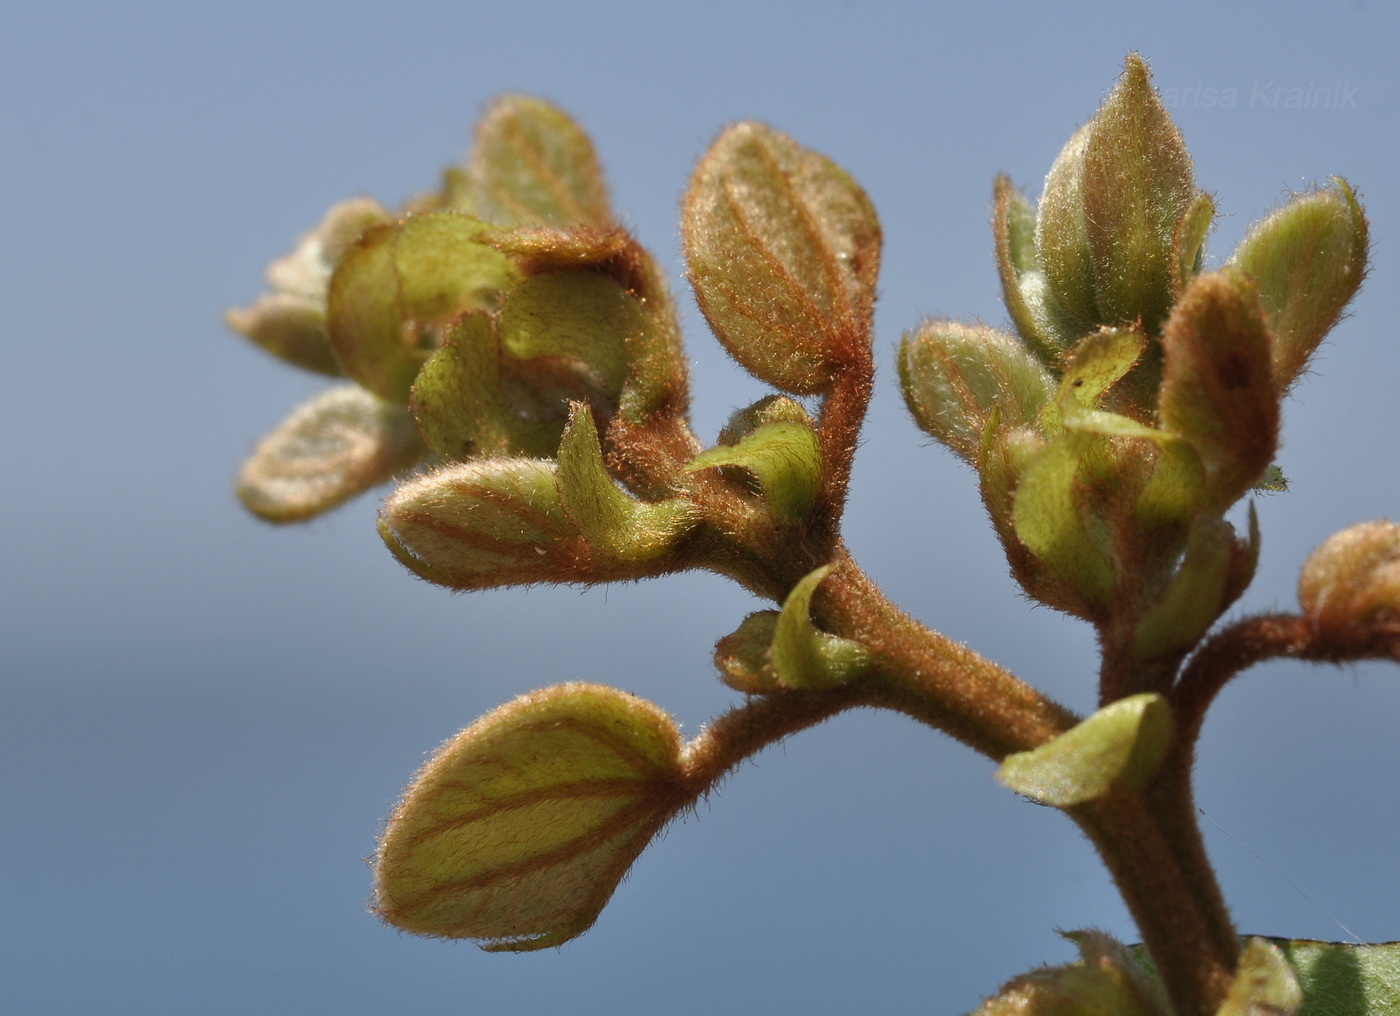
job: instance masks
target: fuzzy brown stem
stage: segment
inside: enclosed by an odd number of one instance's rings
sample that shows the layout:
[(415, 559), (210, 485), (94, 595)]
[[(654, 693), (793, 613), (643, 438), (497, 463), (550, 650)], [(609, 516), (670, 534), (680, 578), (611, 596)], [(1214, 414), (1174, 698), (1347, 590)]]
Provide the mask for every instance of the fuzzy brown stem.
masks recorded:
[(1203, 894), (1195, 877), (1183, 866), (1177, 834), (1162, 827), (1142, 794), (1116, 788), (1104, 796), (1068, 811), (1094, 844), (1137, 925), (1178, 1016), (1213, 1016), (1223, 1001), (1235, 973), (1239, 952), (1238, 938), (1217, 889)]

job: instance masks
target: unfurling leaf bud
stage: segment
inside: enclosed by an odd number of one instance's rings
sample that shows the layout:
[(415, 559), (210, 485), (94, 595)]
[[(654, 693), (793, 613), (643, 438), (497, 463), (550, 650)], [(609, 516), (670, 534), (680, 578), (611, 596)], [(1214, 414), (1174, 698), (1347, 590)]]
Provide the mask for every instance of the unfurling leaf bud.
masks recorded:
[(237, 474), (236, 491), (246, 507), (260, 518), (275, 522), (301, 521), (325, 511), (413, 466), (426, 452), (407, 413), (354, 385), (329, 389), (299, 407), (258, 445)]
[(1388, 520), (1377, 520), (1352, 526), (1330, 537), (1310, 555), (1301, 572), (1298, 594), (1303, 611), (1319, 635), (1327, 641), (1343, 642), (1363, 629), (1379, 624), (1395, 629), (1400, 621), (1400, 525)]
[[(721, 444), (702, 453), (687, 464), (686, 471), (731, 466), (746, 470), (756, 478), (774, 518), (782, 522), (799, 522), (807, 517), (815, 506), (822, 479), (822, 455), (817, 437), (804, 411), (801, 419), (774, 419), (760, 424), (737, 439), (734, 445)], [(776, 417), (789, 406), (801, 408), (783, 399), (776, 410), (765, 414)], [(731, 435), (739, 428), (730, 428)]]
[(841, 368), (867, 357), (880, 249), (880, 228), (873, 206), (856, 182), (833, 162), (760, 123), (746, 122), (728, 128), (716, 141), (697, 165), (683, 202), (682, 233), (689, 274), (700, 308), (727, 351), (751, 374), (785, 392), (811, 395), (828, 390)]
[(557, 946), (590, 928), (634, 860), (668, 819), (693, 799), (684, 781), (679, 733), (671, 719), (656, 706), (609, 687), (576, 683), (555, 686), (519, 698), (486, 715), (444, 745), (416, 776), (388, 821), (375, 858), (375, 911), (388, 923), (416, 934), (474, 939), (488, 950), (524, 951)]
[(1147, 67), (1136, 54), (1129, 54), (1121, 80), (1093, 118), (1068, 141), (1048, 175), (1036, 222), (1036, 249), (1050, 289), (1070, 327), (1081, 333), (1099, 325), (1139, 327), (1154, 335), (1171, 306), (1174, 290), (1186, 271), (1194, 267), (1210, 219), (1209, 207), (1198, 200), (1190, 157), (1174, 124), (1150, 83)]
[(1081, 953), (1080, 961), (1062, 966), (1041, 968), (1015, 978), (968, 1016), (1170, 1016), (1171, 1008), (1159, 985), (1123, 945), (1104, 933), (1096, 931), (1061, 933), (1076, 943)]
[(265, 275), (272, 291), (259, 297), (251, 307), (228, 310), (225, 315), (226, 324), (276, 356), (296, 366), (331, 376), (341, 375), (341, 368), (330, 348), (325, 325), (328, 284), (333, 270), (348, 246), (370, 227), (388, 221), (390, 215), (373, 200), (361, 198), (344, 201), (332, 207), (314, 230), (302, 236), (293, 252), (270, 264)]
[(1251, 488), (1270, 465), (1277, 447), (1279, 424), (1279, 389), (1273, 372), (1270, 330), (1252, 284), (1236, 270), (1199, 275), (1182, 295), (1163, 331), (1164, 362), (1158, 412), (1163, 428), (1188, 440), (1205, 466), (1210, 510), (1223, 511)]
[(1033, 424), (1055, 388), (1054, 378), (1027, 349), (1009, 335), (984, 326), (971, 326), (948, 321), (925, 322), (916, 332), (904, 335), (898, 360), (900, 382), (907, 406), (919, 426), (969, 463), (975, 463), (992, 413), (996, 412), (1000, 427), (1015, 427)]
[(1098, 798), (1116, 784), (1131, 788), (1141, 788), (1155, 776), (1170, 741), (1172, 722), (1170, 706), (1162, 696), (1152, 693), (1142, 693), (1118, 700), (1102, 708), (1065, 733), (1034, 750), (1007, 755), (996, 775), (999, 781), (1016, 792), (1052, 807), (1070, 807)]
[(1369, 242), (1366, 218), (1350, 187), (1338, 178), (1335, 187), (1295, 197), (1290, 203), (1250, 229), (1231, 262), (1251, 278), (1274, 335), (1273, 354), (1274, 372), (1279, 386), (1286, 390), (1295, 382), (1324, 336), (1335, 325), (1347, 303), (1357, 291), (1365, 274)]
[(587, 134), (565, 112), (537, 98), (521, 95), (505, 95), (494, 100), (478, 123), (466, 173), (466, 188), (470, 209), (482, 220), (504, 227), (585, 225), (605, 230), (613, 224), (602, 172)]
[(464, 213), (437, 212), (371, 228), (345, 253), (330, 280), (327, 325), (331, 345), (347, 376), (386, 400), (405, 404), (418, 370), (441, 342), (442, 332), (464, 312), (492, 307), (517, 274), (507, 258), (487, 244), (491, 228)]
[(858, 677), (869, 669), (872, 661), (869, 652), (859, 643), (821, 631), (812, 623), (810, 612), (812, 598), (817, 588), (833, 569), (833, 565), (825, 565), (809, 573), (792, 588), (784, 602), (776, 622), (770, 656), (776, 680), (784, 687), (799, 689), (835, 687)]

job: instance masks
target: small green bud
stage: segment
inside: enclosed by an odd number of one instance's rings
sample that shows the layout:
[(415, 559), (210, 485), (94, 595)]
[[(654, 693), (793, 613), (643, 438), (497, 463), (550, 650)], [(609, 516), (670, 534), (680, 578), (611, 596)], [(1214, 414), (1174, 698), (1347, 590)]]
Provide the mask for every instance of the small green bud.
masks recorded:
[(799, 402), (777, 394), (767, 396), (748, 406), (734, 411), (721, 429), (718, 438), (718, 445), (734, 446), (764, 425), (772, 423), (796, 423), (810, 427), (812, 422), (808, 413)]
[(371, 200), (362, 198), (345, 201), (333, 206), (314, 230), (302, 236), (291, 253), (272, 263), (265, 274), (272, 292), (260, 296), (251, 307), (227, 310), (225, 320), (230, 327), (274, 355), (298, 367), (336, 377), (343, 372), (330, 347), (325, 325), (328, 284), (333, 270), (347, 247), (369, 227), (389, 220), (389, 214)]
[(1183, 293), (1163, 331), (1164, 364), (1158, 411), (1161, 427), (1188, 440), (1205, 466), (1208, 498), (1207, 510), (1222, 512), (1252, 488), (1272, 462), (1279, 440), (1279, 389), (1274, 376), (1269, 326), (1252, 285), (1240, 272), (1231, 270), (1198, 276)]
[(1047, 805), (1065, 808), (1091, 801), (1105, 793), (1114, 785), (1140, 789), (1156, 775), (1171, 738), (1172, 722), (1170, 706), (1162, 696), (1146, 692), (1121, 699), (1102, 708), (1065, 733), (1034, 750), (1007, 755), (996, 775), (998, 781), (1016, 792)]
[(1304, 995), (1296, 974), (1281, 950), (1269, 941), (1257, 937), (1250, 940), (1241, 955), (1235, 976), (1225, 1000), (1217, 1011), (1216, 1016), (1294, 1016), (1303, 1005)]
[(417, 775), (389, 819), (375, 855), (375, 911), (388, 923), (415, 934), (477, 940), (488, 951), (527, 951), (560, 945), (590, 928), (632, 863), (663, 825), (693, 798), (685, 783), (680, 738), (674, 722), (656, 706), (612, 688), (576, 683), (555, 686), (518, 698), (483, 717), (441, 747)]
[(426, 452), (406, 412), (351, 384), (327, 390), (300, 406), (258, 445), (241, 467), (236, 482), (236, 492), (249, 511), (270, 522), (292, 522), (311, 518), (413, 466)]
[(1027, 349), (1009, 335), (984, 326), (971, 326), (948, 321), (928, 322), (902, 340), (898, 360), (900, 383), (907, 405), (919, 427), (971, 464), (976, 461), (991, 414), (996, 410), (999, 426), (1012, 427), (1033, 424), (1054, 390), (1054, 378)]
[(1097, 325), (1139, 327), (1154, 335), (1171, 306), (1174, 286), (1195, 265), (1209, 222), (1209, 205), (1200, 202), (1189, 156), (1180, 135), (1150, 82), (1147, 67), (1136, 54), (1129, 54), (1121, 79), (1094, 117), (1069, 140), (1048, 175), (1037, 218), (1036, 245), (1047, 280), (1061, 310), (1080, 332)]
[(478, 123), (466, 171), (467, 204), (481, 220), (504, 227), (585, 225), (603, 230), (613, 225), (602, 171), (588, 136), (565, 112), (539, 99), (522, 95), (505, 95), (494, 100)]
[(762, 425), (742, 436), (735, 445), (719, 445), (704, 452), (685, 465), (687, 471), (718, 467), (739, 467), (751, 473), (757, 480), (773, 516), (781, 522), (801, 522), (815, 507), (822, 480), (822, 457), (818, 439), (810, 422), (776, 420)]
[(1393, 627), (1400, 618), (1400, 526), (1388, 520), (1377, 520), (1352, 526), (1331, 536), (1309, 556), (1300, 574), (1298, 594), (1303, 611), (1319, 635), (1328, 641), (1343, 642), (1360, 627), (1381, 624)]
[(727, 351), (751, 374), (783, 391), (798, 395), (826, 392), (843, 366), (867, 357), (881, 237), (873, 205), (855, 181), (836, 164), (762, 124), (748, 122), (729, 127), (700, 160), (683, 201), (682, 234), (688, 270), (700, 308)]
[(1358, 290), (1366, 270), (1369, 244), (1367, 220), (1348, 183), (1337, 179), (1334, 187), (1301, 195), (1250, 230), (1235, 253), (1231, 263), (1248, 275), (1254, 284), (1274, 336), (1273, 351), (1274, 373), (1281, 388), (1288, 389), (1297, 379), (1320, 342), (1339, 319), (1346, 305)]
[(491, 228), (470, 216), (454, 212), (436, 212), (370, 228), (347, 250), (329, 281), (327, 327), (332, 347), (347, 376), (386, 400), (406, 404), (412, 383), (423, 363), (440, 344), (443, 332), (464, 312), (492, 307), (517, 276), (508, 259), (487, 244)]
[(1125, 946), (1104, 933), (1096, 931), (1061, 933), (1078, 945), (1082, 958), (1074, 963), (1057, 967), (1045, 967), (1015, 978), (969, 1016), (1170, 1016), (1171, 1008), (1160, 987)]
[(779, 612), (774, 609), (751, 613), (735, 631), (719, 640), (715, 646), (714, 661), (724, 685), (746, 694), (769, 694), (783, 690), (784, 686), (778, 679), (772, 664), (771, 650), (777, 631)]

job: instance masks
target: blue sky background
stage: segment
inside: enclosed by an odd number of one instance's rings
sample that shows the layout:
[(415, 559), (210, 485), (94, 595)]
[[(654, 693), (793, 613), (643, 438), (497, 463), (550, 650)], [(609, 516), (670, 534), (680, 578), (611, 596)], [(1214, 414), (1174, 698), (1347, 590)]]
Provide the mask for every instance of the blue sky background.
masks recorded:
[[(961, 1014), (1013, 973), (1073, 953), (1052, 929), (1092, 926), (1134, 935), (1101, 867), (1068, 821), (1000, 790), (982, 758), (896, 715), (849, 714), (763, 754), (646, 853), (592, 932), (561, 950), (513, 957), (394, 933), (364, 913), (377, 825), (424, 753), (480, 714), (522, 691), (571, 678), (612, 683), (658, 702), (692, 731), (734, 697), (712, 675), (710, 647), (757, 604), (709, 575), (580, 591), (541, 589), (455, 596), (410, 577), (374, 537), (375, 497), (302, 527), (275, 530), (246, 516), (229, 492), (232, 470), (254, 441), (320, 382), (272, 361), (221, 326), (219, 313), (259, 292), (262, 269), (335, 200), (365, 192), (391, 204), (427, 186), (464, 151), (476, 112), (498, 91), (533, 91), (565, 106), (592, 132), (624, 218), (676, 272), (695, 371), (697, 432), (711, 437), (730, 410), (762, 395), (709, 341), (678, 278), (676, 204), (693, 162), (727, 120), (762, 118), (838, 161), (863, 183), (880, 211), (887, 241), (876, 330), (883, 370), (846, 524), (857, 557), (907, 609), (1083, 710), (1092, 705), (1093, 640), (1086, 626), (1020, 600), (976, 499), (972, 475), (907, 422), (891, 379), (898, 335), (927, 314), (1003, 321), (987, 225), (992, 175), (1005, 170), (1034, 196), (1062, 141), (1094, 111), (1130, 48), (1146, 55), (1223, 215), (1209, 249), (1223, 259), (1255, 216), (1332, 173), (1356, 184), (1372, 218), (1376, 252), (1369, 282), (1287, 408), (1283, 465), (1293, 490), (1260, 500), (1264, 560), (1242, 609), (1288, 608), (1305, 553), (1344, 524), (1400, 513), (1397, 461), (1400, 14), (1381, 2), (1121, 5), (798, 3), (63, 3), (0, 12), (0, 477), (0, 1010), (23, 1014), (579, 1013)], [(1209, 842), (1242, 930), (1303, 937), (1346, 937), (1320, 907), (1365, 939), (1400, 939), (1399, 676), (1393, 667), (1308, 668), (1274, 664), (1230, 687), (1206, 729), (1199, 778)], [(1278, 89), (1331, 89), (1313, 108), (1286, 108)]]

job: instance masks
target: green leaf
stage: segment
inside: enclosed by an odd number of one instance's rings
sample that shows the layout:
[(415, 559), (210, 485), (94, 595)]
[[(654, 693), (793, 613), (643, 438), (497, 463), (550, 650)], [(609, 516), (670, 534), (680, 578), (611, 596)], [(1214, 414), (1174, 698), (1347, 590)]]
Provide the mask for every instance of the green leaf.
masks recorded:
[(242, 334), (260, 347), (294, 366), (329, 376), (341, 376), (341, 368), (330, 348), (325, 329), (325, 301), (292, 294), (262, 294), (250, 307), (229, 309), (224, 316), (225, 323), (233, 330)]
[(445, 744), (418, 774), (389, 819), (375, 858), (375, 909), (383, 919), (401, 929), (424, 935), (475, 939), (488, 950), (526, 951), (559, 945), (589, 929), (634, 860), (668, 819), (692, 799), (682, 774), (680, 737), (672, 720), (656, 706), (611, 688), (577, 683), (554, 686), (517, 699), (487, 715)]
[(513, 227), (583, 225), (607, 230), (613, 223), (602, 172), (589, 137), (565, 112), (539, 99), (521, 95), (508, 95), (496, 98), (478, 124), (467, 168), (470, 205), (480, 218), (495, 225)]
[(733, 446), (719, 445), (702, 453), (687, 464), (686, 471), (725, 466), (737, 466), (753, 474), (759, 482), (765, 498), (775, 517), (783, 522), (799, 522), (810, 514), (815, 505), (822, 478), (822, 458), (817, 438), (809, 423), (779, 421), (763, 424), (744, 436)]
[(778, 682), (785, 687), (800, 689), (828, 688), (841, 685), (865, 673), (872, 662), (869, 652), (859, 643), (820, 631), (812, 623), (810, 615), (811, 600), (817, 588), (833, 569), (833, 565), (825, 565), (811, 572), (796, 584), (785, 599), (776, 622), (770, 654), (773, 670)]
[(1274, 373), (1285, 390), (1297, 380), (1317, 346), (1338, 320), (1363, 280), (1367, 265), (1369, 242), (1367, 220), (1347, 182), (1337, 178), (1334, 187), (1295, 197), (1290, 203), (1250, 229), (1231, 262), (1251, 278), (1274, 335), (1273, 354)]
[(1170, 740), (1172, 725), (1170, 708), (1163, 697), (1152, 692), (1130, 696), (1102, 708), (1064, 734), (1033, 750), (1007, 756), (996, 774), (999, 781), (1016, 792), (1049, 806), (1070, 807), (1101, 797), (1114, 783), (1134, 788), (1144, 785), (1155, 775)]
[(486, 244), (490, 228), (461, 212), (424, 214), (369, 229), (346, 253), (330, 279), (327, 324), (331, 345), (347, 376), (386, 400), (406, 404), (416, 373), (439, 344), (446, 328), (464, 312), (489, 308), (515, 279), (515, 271), (506, 257)]
[(327, 390), (299, 407), (257, 446), (238, 472), (236, 492), (248, 510), (270, 522), (291, 522), (312, 518), (414, 465), (426, 452), (406, 412), (351, 384)]
[(920, 427), (970, 463), (975, 463), (993, 410), (998, 412), (998, 426), (1014, 427), (1033, 424), (1054, 391), (1054, 378), (1026, 348), (1009, 335), (984, 326), (971, 326), (948, 321), (927, 322), (902, 340), (898, 360), (900, 382), (906, 404)]
[(1209, 194), (1198, 193), (1177, 224), (1173, 232), (1170, 255), (1170, 281), (1172, 295), (1178, 296), (1201, 269), (1204, 257), (1205, 240), (1214, 223), (1215, 211), (1214, 201)]
[(325, 324), (328, 285), (331, 274), (347, 247), (372, 226), (388, 221), (389, 214), (373, 200), (358, 198), (338, 203), (328, 211), (316, 228), (300, 237), (295, 250), (270, 264), (265, 275), (272, 291), (262, 295), (249, 307), (227, 310), (224, 322), (267, 351), (296, 366), (330, 376), (342, 375), (341, 367), (330, 347)]
[(880, 252), (880, 227), (872, 204), (853, 179), (829, 159), (800, 146), (787, 136), (755, 122), (732, 125), (717, 139), (696, 168), (683, 202), (682, 233), (689, 275), (703, 314), (730, 354), (753, 375), (787, 393), (812, 394), (827, 390), (842, 366), (866, 356)]
[(555, 272), (532, 277), (512, 288), (500, 311), (499, 328), (502, 351), (515, 359), (563, 362), (579, 373), (581, 383), (594, 390), (592, 401), (615, 404), (627, 374), (627, 341), (647, 326), (640, 303), (610, 277), (590, 271)]
[(1074, 347), (1066, 358), (1055, 397), (1047, 402), (1041, 415), (1041, 426), (1048, 433), (1052, 433), (1077, 413), (1096, 408), (1107, 392), (1129, 372), (1147, 347), (1147, 339), (1136, 331), (1110, 328), (1103, 328), (1086, 335)]

